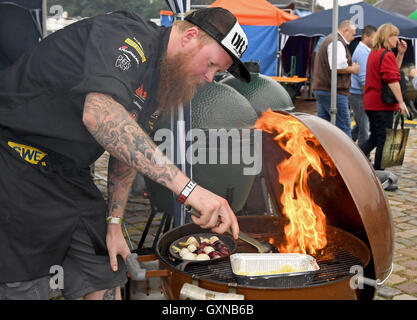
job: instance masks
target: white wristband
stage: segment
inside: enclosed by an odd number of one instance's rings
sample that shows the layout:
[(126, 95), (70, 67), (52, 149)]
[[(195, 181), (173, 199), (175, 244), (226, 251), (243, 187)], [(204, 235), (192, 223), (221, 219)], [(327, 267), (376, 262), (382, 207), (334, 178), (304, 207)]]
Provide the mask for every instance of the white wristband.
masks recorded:
[(123, 218), (118, 216), (114, 217), (112, 216), (110, 216), (106, 218), (107, 223), (110, 224), (117, 224), (121, 225), (122, 223)]

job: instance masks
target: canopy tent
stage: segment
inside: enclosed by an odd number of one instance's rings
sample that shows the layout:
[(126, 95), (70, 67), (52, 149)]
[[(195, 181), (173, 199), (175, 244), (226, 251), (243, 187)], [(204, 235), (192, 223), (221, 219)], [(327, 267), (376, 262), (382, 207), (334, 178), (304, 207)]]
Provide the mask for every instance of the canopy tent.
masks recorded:
[(288, 13), (274, 6), (265, 0), (217, 0), (210, 5), (210, 7), (221, 7), (226, 9), (234, 14), (248, 37), (249, 45), (242, 57), (242, 61), (251, 61), (259, 62), (261, 73), (267, 75), (275, 76), (277, 72), (278, 34), (278, 27), (284, 22), (293, 20), (298, 18), (298, 16)]
[[(364, 2), (352, 4), (339, 7), (339, 23), (344, 20), (351, 20), (357, 25), (357, 37), (360, 36), (360, 31), (367, 25), (373, 25), (376, 27), (388, 22), (394, 24), (400, 31), (400, 37), (408, 39), (413, 39), (417, 38), (417, 21), (411, 19), (402, 15), (374, 7)], [(332, 13), (333, 9), (329, 9), (312, 14), (301, 18), (294, 21), (290, 21), (282, 24), (281, 29), (281, 33), (290, 36), (306, 36), (310, 37), (317, 36), (324, 36), (331, 33)]]
[[(297, 75), (301, 76), (305, 76), (308, 71), (308, 64), (306, 60), (311, 61), (311, 53), (314, 47), (311, 40), (304, 37), (310, 37), (325, 36), (331, 33), (333, 9), (320, 11), (301, 18), (294, 21), (290, 21), (282, 24), (280, 29), (281, 37), (281, 41), (280, 45), (283, 50), (284, 59), (293, 54), (297, 56)], [(406, 53), (405, 61), (415, 61), (417, 55), (412, 51), (416, 49), (415, 42), (417, 35), (417, 21), (411, 19), (396, 13), (392, 13), (384, 10), (376, 8), (364, 2), (361, 2), (339, 7), (338, 23), (344, 20), (351, 20), (356, 24), (357, 28), (356, 38), (361, 37), (361, 32), (366, 25), (372, 25), (376, 27), (388, 22), (397, 26), (400, 31), (400, 37), (409, 40), (410, 44), (412, 43)], [(300, 46), (309, 47), (309, 53), (308, 58), (299, 55), (304, 51)]]

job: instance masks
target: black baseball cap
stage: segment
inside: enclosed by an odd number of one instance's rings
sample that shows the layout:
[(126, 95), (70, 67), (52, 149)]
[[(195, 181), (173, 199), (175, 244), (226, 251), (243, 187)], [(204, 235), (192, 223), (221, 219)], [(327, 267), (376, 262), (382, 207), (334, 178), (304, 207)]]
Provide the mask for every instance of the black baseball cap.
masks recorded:
[(243, 54), (246, 50), (248, 45), (248, 40), (246, 35), (233, 14), (229, 11), (223, 8), (217, 7), (210, 7), (197, 10), (192, 12), (185, 17), (185, 20), (199, 27), (217, 41), (229, 54), (233, 60), (233, 63), (228, 70), (232, 75), (247, 82), (250, 82), (250, 74), (249, 72), (240, 59)]

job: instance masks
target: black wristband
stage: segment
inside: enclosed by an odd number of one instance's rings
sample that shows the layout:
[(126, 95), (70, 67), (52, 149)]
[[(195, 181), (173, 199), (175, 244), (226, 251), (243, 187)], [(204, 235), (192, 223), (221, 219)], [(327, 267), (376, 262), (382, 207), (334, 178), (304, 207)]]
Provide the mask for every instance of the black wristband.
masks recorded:
[(195, 188), (197, 185), (197, 183), (196, 183), (190, 179), (182, 191), (178, 196), (176, 200), (180, 203), (183, 204), (191, 193)]

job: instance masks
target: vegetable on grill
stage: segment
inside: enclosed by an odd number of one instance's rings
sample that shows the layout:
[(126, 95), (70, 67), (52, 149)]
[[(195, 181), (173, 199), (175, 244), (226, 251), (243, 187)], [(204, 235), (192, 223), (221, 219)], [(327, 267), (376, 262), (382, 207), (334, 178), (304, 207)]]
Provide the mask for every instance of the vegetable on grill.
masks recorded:
[(216, 259), (231, 254), (224, 242), (220, 240), (217, 236), (211, 236), (210, 239), (206, 238), (200, 237), (200, 243), (196, 238), (192, 236), (188, 238), (186, 242), (178, 242), (178, 245), (182, 246), (183, 248), (172, 246), (173, 250), (180, 255), (183, 259), (188, 260), (205, 260)]

